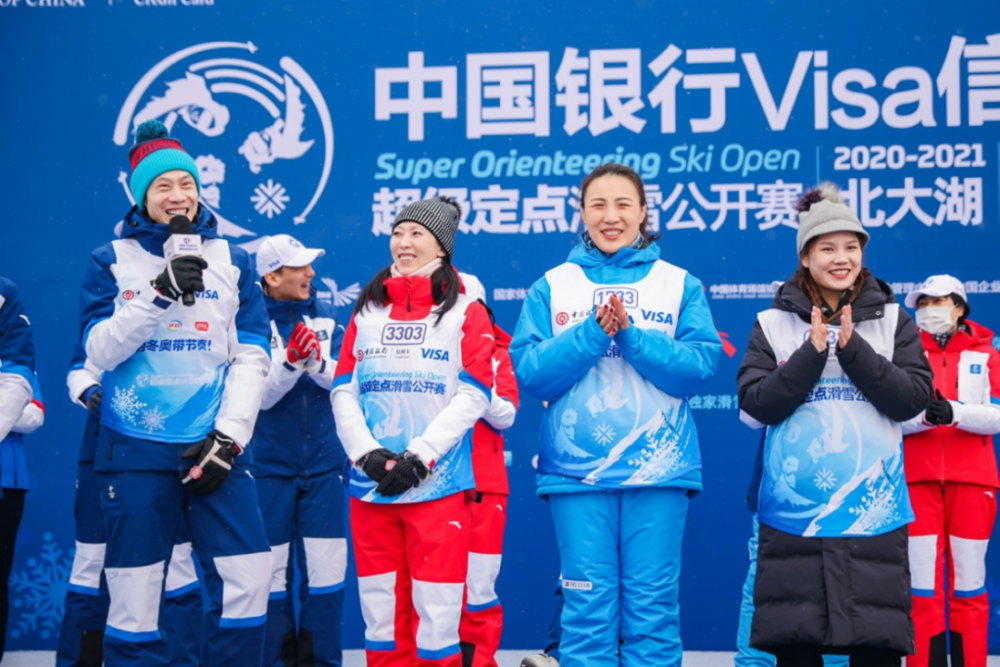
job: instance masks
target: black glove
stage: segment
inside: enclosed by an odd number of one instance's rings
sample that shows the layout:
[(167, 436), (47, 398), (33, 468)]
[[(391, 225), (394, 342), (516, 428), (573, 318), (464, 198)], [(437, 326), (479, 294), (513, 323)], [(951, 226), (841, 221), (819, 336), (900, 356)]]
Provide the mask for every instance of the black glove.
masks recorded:
[(164, 270), (152, 283), (153, 287), (164, 297), (176, 302), (183, 294), (204, 291), (203, 272), (209, 265), (202, 257), (194, 255), (179, 255), (168, 261)]
[(205, 439), (193, 445), (182, 454), (180, 458), (197, 460), (182, 479), (185, 490), (194, 496), (204, 496), (215, 492), (220, 488), (231, 470), (233, 460), (240, 450), (233, 440), (214, 428)]
[(391, 451), (385, 448), (380, 448), (367, 453), (358, 460), (357, 465), (368, 477), (377, 483), (381, 482), (395, 465), (395, 454)]
[(85, 403), (87, 411), (96, 416), (100, 416), (102, 395), (100, 387), (96, 385), (87, 389), (80, 397), (81, 402)]
[(385, 497), (397, 496), (412, 488), (418, 487), (421, 481), (425, 481), (430, 476), (430, 472), (424, 463), (415, 454), (405, 451), (396, 457), (396, 464), (379, 484), (375, 491)]
[(954, 420), (954, 413), (951, 403), (947, 400), (945, 400), (939, 390), (935, 390), (937, 400), (932, 400), (926, 409), (924, 418), (927, 423), (935, 425), (944, 425), (951, 424)]

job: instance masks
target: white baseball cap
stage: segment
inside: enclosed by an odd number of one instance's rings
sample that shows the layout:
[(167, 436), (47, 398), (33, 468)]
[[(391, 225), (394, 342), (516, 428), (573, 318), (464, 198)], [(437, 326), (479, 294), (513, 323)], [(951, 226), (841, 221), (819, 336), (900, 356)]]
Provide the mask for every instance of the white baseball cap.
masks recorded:
[(968, 305), (968, 301), (963, 283), (953, 276), (945, 274), (931, 276), (921, 283), (912, 291), (908, 293), (905, 299), (905, 306), (911, 309), (916, 308), (920, 296), (924, 295), (936, 297), (941, 297), (956, 294)]
[(324, 249), (307, 248), (290, 235), (280, 234), (267, 237), (259, 246), (256, 255), (256, 268), (261, 277), (282, 267), (287, 266), (295, 268), (310, 264), (325, 253)]

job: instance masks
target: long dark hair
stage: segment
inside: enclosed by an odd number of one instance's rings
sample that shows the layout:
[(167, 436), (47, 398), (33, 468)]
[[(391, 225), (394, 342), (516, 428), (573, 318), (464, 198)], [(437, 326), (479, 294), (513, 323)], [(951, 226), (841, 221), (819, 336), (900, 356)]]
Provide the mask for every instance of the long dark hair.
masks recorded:
[[(452, 267), (448, 257), (443, 257), (441, 265), (431, 274), (431, 293), (433, 302), (439, 306), (434, 312), (437, 316), (433, 326), (439, 324), (444, 315), (454, 307), (461, 292), (458, 275)], [(387, 299), (387, 291), (384, 284), (391, 276), (391, 265), (379, 271), (362, 289), (352, 312), (352, 317), (356, 317), (367, 308), (370, 302), (380, 307), (385, 306)]]
[(662, 234), (650, 232), (649, 227), (647, 202), (643, 183), (640, 176), (631, 168), (625, 165), (616, 163), (605, 163), (592, 170), (584, 179), (581, 185), (580, 204), (582, 214), (587, 190), (591, 183), (598, 178), (606, 176), (620, 176), (629, 180), (637, 190), (640, 205), (646, 210), (644, 217), (640, 225), (639, 231), (643, 238), (641, 248), (645, 248), (651, 243), (659, 239)]

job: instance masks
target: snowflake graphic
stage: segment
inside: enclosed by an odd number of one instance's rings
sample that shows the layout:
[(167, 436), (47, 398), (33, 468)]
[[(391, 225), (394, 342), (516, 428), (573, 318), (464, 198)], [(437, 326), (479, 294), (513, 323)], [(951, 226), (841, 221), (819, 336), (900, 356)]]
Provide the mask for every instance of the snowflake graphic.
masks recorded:
[(279, 215), (285, 210), (287, 202), (291, 199), (286, 195), (286, 189), (279, 183), (274, 183), (272, 179), (268, 179), (266, 184), (262, 183), (255, 188), (254, 195), (250, 198), (259, 214), (268, 216), (269, 221), (275, 215)]
[(602, 423), (594, 429), (592, 435), (599, 444), (603, 445), (607, 445), (613, 441), (615, 437), (615, 432), (613, 428), (606, 423)]
[(168, 417), (159, 411), (158, 406), (154, 406), (152, 409), (143, 411), (139, 424), (147, 429), (149, 433), (165, 430), (164, 423)]
[(813, 481), (817, 488), (823, 491), (829, 491), (836, 485), (837, 479), (833, 472), (825, 467), (818, 471)]
[(112, 410), (118, 418), (125, 422), (135, 425), (141, 409), (147, 407), (146, 403), (141, 402), (135, 394), (135, 387), (134, 385), (126, 391), (122, 391), (119, 387), (115, 387), (114, 394), (111, 403)]
[(865, 482), (866, 494), (861, 500), (861, 505), (849, 508), (849, 512), (858, 517), (854, 524), (848, 529), (849, 533), (871, 534), (876, 530), (899, 519), (894, 485), (884, 476), (876, 479), (869, 479)]
[(37, 631), (44, 640), (57, 635), (64, 611), (64, 602), (75, 549), (70, 549), (65, 553), (56, 544), (51, 533), (45, 532), (41, 555), (27, 559), (27, 569), (11, 574), (10, 585), (17, 594), (13, 599), (13, 606), (19, 615), (16, 625), (9, 633), (14, 639)]

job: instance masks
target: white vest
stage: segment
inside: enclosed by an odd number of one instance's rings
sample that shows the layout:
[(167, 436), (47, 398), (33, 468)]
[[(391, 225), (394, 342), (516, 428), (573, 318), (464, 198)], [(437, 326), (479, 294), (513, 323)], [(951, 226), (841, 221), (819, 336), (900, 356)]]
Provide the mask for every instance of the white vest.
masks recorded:
[[(355, 317), (356, 335), (354, 380), (358, 386), (359, 402), (373, 436), (384, 447), (395, 453), (401, 453), (413, 439), (423, 434), (430, 423), (451, 401), (457, 392), (460, 373), (464, 372), (461, 348), (466, 309), (473, 301), (463, 295), (435, 327), (436, 309), (423, 319), (414, 322), (389, 319), (390, 307), (369, 306)], [(433, 466), (430, 479), (398, 496), (386, 498), (374, 493), (375, 483), (352, 466), (349, 470), (349, 491), (352, 496), (369, 502), (386, 503), (408, 503), (429, 501), (474, 488), (471, 460), (471, 430)]]
[[(580, 479), (585, 483), (608, 489), (669, 485), (670, 481), (701, 466), (697, 435), (686, 400), (665, 394), (639, 373), (622, 356), (620, 349), (613, 342), (602, 358), (570, 389), (544, 412), (538, 471)], [(589, 280), (580, 265), (567, 262), (545, 273), (550, 289), (551, 326), (555, 338), (593, 315), (594, 309), (615, 294), (621, 299), (635, 327), (674, 335), (683, 296), (686, 271), (658, 259), (647, 275), (635, 283), (597, 284)]]
[[(779, 425), (768, 428), (764, 454), (764, 469), (758, 508), (760, 522), (791, 534), (813, 537), (871, 536), (889, 532), (913, 520), (902, 465), (902, 437), (900, 425), (879, 412), (852, 382), (841, 367), (836, 351), (839, 326), (828, 325), (827, 361), (822, 376), (793, 414)], [(794, 313), (771, 308), (759, 314), (757, 318), (780, 366), (809, 339), (810, 324)], [(886, 303), (884, 317), (855, 323), (852, 335), (860, 336), (882, 357), (893, 360), (899, 305)]]
[[(175, 308), (171, 317), (161, 323), (146, 342), (128, 359), (102, 376), (101, 423), (118, 432), (139, 438), (163, 442), (186, 443), (200, 441), (213, 427), (221, 402), (229, 359), (230, 325), (239, 307), (239, 269), (232, 264), (230, 248), (224, 240), (206, 239), (202, 255), (209, 265), (204, 274), (205, 291), (196, 293), (194, 306)], [(112, 268), (119, 292), (115, 299), (116, 312), (141, 291), (153, 290), (149, 281), (163, 271), (167, 260), (145, 251), (135, 239), (123, 239), (112, 242), (116, 258)]]

